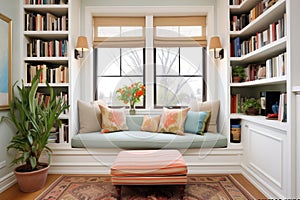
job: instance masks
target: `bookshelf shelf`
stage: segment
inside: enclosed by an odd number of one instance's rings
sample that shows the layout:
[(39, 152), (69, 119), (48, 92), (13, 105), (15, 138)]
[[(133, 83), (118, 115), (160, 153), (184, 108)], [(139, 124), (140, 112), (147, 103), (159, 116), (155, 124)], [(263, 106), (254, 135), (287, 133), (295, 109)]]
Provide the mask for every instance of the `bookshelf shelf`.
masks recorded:
[(68, 64), (68, 59), (70, 58), (66, 57), (25, 57), (24, 60), (26, 62), (42, 62), (46, 63), (61, 64), (66, 64), (64, 65)]
[[(52, 87), (69, 87), (69, 83), (50, 83), (48, 84)], [(46, 87), (46, 84), (44, 83), (39, 83), (39, 85), (37, 86), (42, 87)], [(27, 86), (31, 86), (31, 84), (29, 83), (23, 85)]]
[(37, 38), (49, 40), (54, 39), (52, 38), (59, 39), (67, 39), (68, 37), (69, 32), (67, 31), (24, 31), (24, 35), (27, 37), (32, 38)]
[(67, 114), (61, 114), (59, 117), (59, 119), (69, 119), (69, 115)]
[(279, 39), (271, 43), (256, 50), (252, 52), (247, 54), (240, 57), (231, 57), (230, 60), (232, 64), (243, 64), (251, 62), (256, 62), (266, 60), (266, 59), (274, 56), (285, 51), (286, 47), (287, 36), (284, 37)]
[(287, 123), (278, 121), (279, 120), (269, 120), (264, 116), (252, 116), (244, 114), (240, 114), (240, 113), (238, 114), (230, 114), (230, 118), (233, 119), (239, 119), (246, 120), (250, 122), (252, 122), (266, 126), (277, 129), (281, 130), (286, 131), (288, 126)]
[[(238, 36), (244, 38), (254, 34), (258, 31), (261, 31), (268, 28), (269, 24), (270, 24), (276, 20), (278, 20), (284, 13), (286, 9), (286, 7), (285, 0), (279, 0), (276, 4), (271, 7), (260, 15), (253, 21), (250, 23), (240, 31), (230, 31), (230, 36), (231, 38), (238, 37)], [(254, 3), (255, 6), (255, 1), (253, 1)]]
[(272, 78), (256, 80), (252, 81), (237, 83), (232, 83), (231, 82), (230, 87), (246, 87), (259, 86), (263, 86), (276, 85), (285, 84), (287, 78), (285, 77), (287, 76), (281, 76), (279, 77), (272, 77)]
[(62, 16), (60, 15), (67, 14), (68, 12), (68, 8), (70, 7), (66, 4), (49, 4), (47, 5), (24, 5), (24, 9), (27, 11), (33, 12), (37, 12), (41, 14), (45, 14), (45, 13), (49, 12), (50, 9), (51, 11), (51, 13), (55, 15)]
[(248, 11), (257, 4), (260, 0), (245, 0), (239, 5), (230, 5), (229, 8), (231, 13), (234, 14), (238, 14), (243, 13)]

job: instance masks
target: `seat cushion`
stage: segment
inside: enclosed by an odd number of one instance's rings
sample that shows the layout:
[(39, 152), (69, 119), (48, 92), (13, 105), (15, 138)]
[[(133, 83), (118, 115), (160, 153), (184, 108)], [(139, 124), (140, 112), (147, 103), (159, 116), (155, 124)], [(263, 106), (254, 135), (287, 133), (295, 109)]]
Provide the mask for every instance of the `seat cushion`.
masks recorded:
[(118, 132), (113, 132), (105, 134), (101, 134), (100, 132), (96, 132), (80, 134), (76, 134), (71, 141), (72, 147), (83, 148), (110, 148), (133, 149), (177, 149), (200, 148), (210, 148), (227, 147), (227, 139), (225, 135), (207, 132), (202, 135), (198, 135), (186, 132), (184, 136), (172, 134), (161, 133), (141, 131), (120, 131)]

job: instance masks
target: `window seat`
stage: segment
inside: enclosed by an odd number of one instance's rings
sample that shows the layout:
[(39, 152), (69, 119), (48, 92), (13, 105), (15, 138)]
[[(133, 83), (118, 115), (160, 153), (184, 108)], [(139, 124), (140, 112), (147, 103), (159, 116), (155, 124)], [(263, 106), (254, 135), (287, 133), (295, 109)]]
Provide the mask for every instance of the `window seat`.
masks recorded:
[(77, 148), (111, 148), (134, 149), (177, 149), (200, 148), (212, 148), (227, 147), (227, 139), (224, 135), (216, 133), (212, 133), (206, 132), (204, 136), (188, 133), (183, 136), (179, 135), (164, 133), (157, 133), (141, 131), (118, 131), (120, 132), (115, 132), (104, 134), (97, 132), (78, 134), (73, 137), (71, 141), (72, 147)]
[(178, 149), (201, 148), (220, 148), (227, 147), (227, 137), (219, 133), (215, 133), (207, 132), (203, 135), (199, 135), (190, 133), (186, 133), (183, 135), (179, 135), (167, 133), (161, 133), (141, 131), (140, 130), (141, 125), (143, 121), (143, 116), (139, 115), (130, 116), (130, 115), (126, 117), (126, 122), (129, 129), (128, 131), (122, 131), (107, 133), (96, 132), (84, 133), (79, 133), (74, 136), (71, 140), (71, 144), (73, 148), (110, 148), (133, 149)]

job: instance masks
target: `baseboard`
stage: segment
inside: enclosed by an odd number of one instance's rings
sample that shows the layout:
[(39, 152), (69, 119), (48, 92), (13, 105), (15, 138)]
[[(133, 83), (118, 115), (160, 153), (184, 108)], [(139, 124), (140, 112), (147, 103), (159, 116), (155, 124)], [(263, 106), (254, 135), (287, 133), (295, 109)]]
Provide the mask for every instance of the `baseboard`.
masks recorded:
[(10, 173), (1, 178), (0, 179), (0, 193), (1, 193), (6, 190), (10, 187), (16, 183), (16, 180), (14, 175), (13, 172)]

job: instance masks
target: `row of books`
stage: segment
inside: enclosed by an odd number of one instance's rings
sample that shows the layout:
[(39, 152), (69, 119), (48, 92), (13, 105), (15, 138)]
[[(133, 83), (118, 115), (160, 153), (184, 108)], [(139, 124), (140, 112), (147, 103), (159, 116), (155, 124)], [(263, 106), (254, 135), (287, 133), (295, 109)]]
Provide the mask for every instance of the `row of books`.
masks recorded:
[[(230, 30), (232, 31), (236, 31), (240, 30), (248, 24), (253, 21), (264, 12), (269, 8), (275, 4), (278, 0), (261, 0), (246, 14), (239, 15), (235, 15), (231, 17), (231, 23), (232, 25)], [(244, 0), (230, 0), (229, 3), (231, 5), (240, 5)]]
[(279, 100), (278, 113), (278, 120), (282, 122), (287, 122), (287, 94), (285, 93), (281, 93), (280, 96)]
[(67, 57), (68, 55), (68, 40), (57, 40), (45, 41), (38, 39), (33, 39), (32, 42), (28, 43), (27, 44), (27, 57)]
[(56, 16), (48, 12), (49, 13), (44, 14), (34, 13), (26, 13), (24, 16), (25, 23), (24, 30), (27, 31), (67, 31), (68, 29), (68, 18), (66, 15), (62, 16)]
[(68, 143), (69, 141), (69, 125), (66, 123), (62, 123), (60, 127), (59, 128), (55, 127), (54, 126), (52, 133), (51, 131), (48, 139), (48, 143)]
[(42, 69), (42, 71), (40, 75), (40, 83), (46, 83), (46, 81), (49, 83), (69, 83), (69, 72), (68, 67), (62, 65), (55, 67), (49, 67), (45, 64), (38, 65), (34, 65), (27, 63), (25, 63), (25, 69), (27, 74), (25, 82), (27, 83), (31, 83), (33, 78), (36, 74), (39, 69)]
[(68, 0), (25, 0), (25, 4), (36, 5), (51, 4), (68, 4)]
[(234, 94), (232, 95), (231, 96), (231, 113), (243, 113), (242, 107), (243, 103), (245, 100), (245, 99), (243, 96), (242, 98), (240, 94)]
[(282, 53), (277, 56), (266, 60), (266, 78), (269, 78), (283, 76), (285, 75), (286, 64), (287, 58), (286, 52)]
[[(42, 105), (43, 104), (46, 108), (49, 105), (50, 101), (50, 95), (46, 93), (42, 92), (37, 92), (35, 97), (38, 103), (38, 105)], [(56, 97), (58, 99), (62, 99), (62, 103), (64, 104), (68, 104), (68, 94), (64, 92), (61, 91)], [(69, 111), (67, 110), (65, 110), (63, 114), (68, 114)]]
[(248, 25), (250, 20), (249, 19), (249, 15), (245, 14), (240, 14), (242, 15), (235, 15), (231, 16), (230, 31), (239, 31), (241, 30)]
[(283, 18), (282, 18), (277, 21), (270, 24), (269, 28), (261, 32), (257, 32), (256, 35), (254, 35), (247, 39), (242, 41), (240, 37), (237, 37), (231, 41), (231, 57), (239, 57), (247, 54), (252, 52), (281, 38), (285, 36), (286, 36), (286, 14), (284, 14)]
[(258, 2), (255, 7), (254, 7), (250, 10), (249, 17), (249, 23), (253, 21), (264, 12), (269, 8), (274, 5), (277, 1), (278, 0), (262, 0)]

